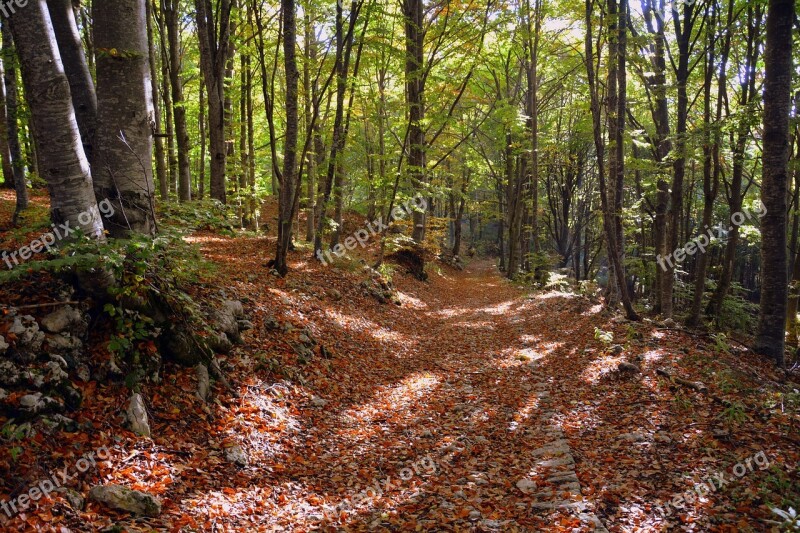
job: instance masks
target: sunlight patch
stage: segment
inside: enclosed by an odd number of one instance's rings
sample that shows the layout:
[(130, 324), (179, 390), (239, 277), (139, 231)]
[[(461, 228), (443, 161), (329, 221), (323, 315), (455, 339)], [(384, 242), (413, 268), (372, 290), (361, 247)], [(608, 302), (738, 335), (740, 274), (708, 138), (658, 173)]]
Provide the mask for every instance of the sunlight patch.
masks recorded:
[(592, 362), (581, 374), (581, 379), (591, 384), (595, 384), (604, 377), (612, 373), (617, 371), (619, 363), (624, 360), (624, 356), (612, 356), (608, 355), (600, 358)]

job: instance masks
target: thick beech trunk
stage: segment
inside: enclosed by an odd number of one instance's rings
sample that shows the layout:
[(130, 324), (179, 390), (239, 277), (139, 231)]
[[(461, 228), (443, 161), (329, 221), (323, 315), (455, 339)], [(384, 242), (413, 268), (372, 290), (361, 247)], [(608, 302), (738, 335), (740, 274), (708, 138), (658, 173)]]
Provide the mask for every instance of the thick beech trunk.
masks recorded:
[(97, 74), (98, 122), (93, 171), (95, 193), (99, 201), (109, 199), (116, 210), (114, 215), (105, 219), (106, 228), (114, 237), (124, 237), (133, 233), (154, 234), (156, 230), (152, 157), (153, 149), (153, 116), (148, 44), (146, 30), (145, 0), (105, 0), (93, 4), (93, 15), (95, 26), (95, 42), (98, 49)]

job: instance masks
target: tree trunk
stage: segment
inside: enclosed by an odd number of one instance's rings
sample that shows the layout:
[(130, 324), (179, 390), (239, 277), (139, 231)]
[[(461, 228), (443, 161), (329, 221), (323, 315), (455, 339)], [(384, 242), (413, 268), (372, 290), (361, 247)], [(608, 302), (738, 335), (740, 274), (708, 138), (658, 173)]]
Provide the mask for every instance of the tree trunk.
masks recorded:
[[(743, 65), (736, 65), (743, 73), (739, 76), (741, 91), (738, 103), (741, 109), (747, 109), (759, 97), (756, 87), (756, 73), (759, 57), (762, 27), (762, 15), (761, 8), (757, 3), (754, 7), (748, 5), (748, 15), (746, 49)], [(741, 211), (743, 200), (742, 192), (745, 154), (748, 142), (751, 138), (750, 112), (741, 114), (735, 134), (731, 132), (733, 167), (728, 199), (731, 216)], [(723, 303), (728, 293), (734, 275), (736, 252), (739, 239), (739, 226), (733, 223), (729, 232), (719, 281), (707, 311), (719, 319)]]
[[(409, 115), (408, 132), (409, 153), (408, 160), (409, 172), (414, 190), (421, 194), (425, 194), (427, 182), (426, 171), (426, 145), (424, 128), (425, 112), (424, 37), (423, 0), (403, 0), (403, 13), (405, 25), (405, 39), (406, 43), (405, 62), (406, 101)], [(426, 212), (422, 210), (415, 210), (413, 216), (413, 240), (420, 245), (424, 243), (426, 231)]]
[(45, 0), (33, 0), (23, 9), (9, 16), (10, 28), (20, 61), (21, 70), (31, 114), (31, 124), (38, 142), (48, 147), (40, 155), (41, 166), (39, 171), (48, 184), (51, 198), (51, 218), (55, 224), (69, 224), (70, 229), (80, 229), (88, 236), (101, 239), (103, 235), (103, 226), (92, 186), (89, 164), (84, 153), (72, 103), (68, 82), (56, 45), (54, 33)]
[[(716, 34), (710, 31), (706, 52), (704, 90), (704, 113), (703, 176), (704, 205), (701, 226), (697, 232), (702, 234), (709, 230), (713, 222), (713, 211), (718, 193), (720, 175), (721, 171), (719, 157), (721, 135), (716, 127), (712, 135), (711, 91), (714, 71), (716, 65)], [(701, 250), (697, 260), (693, 300), (687, 324), (691, 326), (700, 325), (703, 299), (705, 292), (706, 273), (710, 259), (707, 251)], [(712, 124), (717, 125), (721, 121), (722, 105), (726, 83), (726, 69), (731, 36), (731, 21), (733, 13), (733, 6), (731, 1), (722, 49), (716, 109), (716, 114)], [(716, 15), (712, 13), (710, 26), (717, 28)]]
[(161, 71), (162, 75), (161, 86), (161, 95), (163, 99), (166, 131), (166, 151), (168, 175), (168, 185), (169, 193), (173, 194), (177, 194), (178, 169), (178, 162), (175, 144), (175, 136), (173, 114), (173, 108), (170, 85), (169, 62), (169, 56), (167, 40), (167, 32), (165, 22), (165, 18), (162, 13), (158, 20), (159, 31), (160, 35)]
[(209, 143), (211, 157), (210, 174), (210, 197), (226, 203), (226, 173), (227, 149), (225, 123), (225, 69), (230, 41), (231, 0), (220, 0), (216, 10), (210, 0), (195, 0), (198, 37), (201, 59), (200, 63), (207, 94)]
[(112, 236), (125, 237), (132, 233), (152, 234), (156, 232), (152, 159), (153, 146), (152, 125), (151, 87), (144, 0), (104, 0), (93, 5), (96, 45), (98, 49), (97, 69), (98, 126), (93, 169), (95, 194), (100, 201), (109, 199), (116, 209), (114, 215), (105, 219), (106, 227)]
[(770, 0), (767, 14), (766, 31), (764, 98), (763, 171), (761, 193), (761, 200), (766, 211), (761, 224), (761, 294), (759, 318), (754, 347), (755, 351), (773, 358), (780, 367), (784, 365), (785, 329), (787, 306), (787, 258), (786, 237), (789, 140), (789, 119), (791, 99), (792, 59), (792, 29), (795, 3), (791, 0)]
[(16, 204), (13, 222), (15, 226), (20, 213), (28, 208), (29, 198), (24, 167), (24, 160), (20, 144), (18, 119), (19, 115), (17, 76), (17, 57), (10, 28), (8, 22), (2, 20), (2, 58), (4, 67), (3, 78), (5, 88), (6, 120), (8, 146), (16, 197)]
[(72, 0), (47, 0), (49, 10), (59, 50), (70, 86), (70, 91), (78, 125), (87, 159), (92, 163), (93, 157), (94, 138), (97, 126), (97, 101), (94, 82), (90, 73), (77, 25), (73, 8)]
[(183, 81), (181, 77), (182, 65), (180, 53), (179, 18), (179, 0), (162, 0), (162, 10), (167, 32), (170, 82), (177, 151), (177, 168), (178, 194), (180, 202), (186, 202), (191, 200), (191, 178), (189, 154), (189, 137), (186, 119), (186, 109), (183, 90)]
[(15, 179), (12, 166), (12, 162), (9, 144), (8, 119), (7, 116), (7, 99), (4, 78), (5, 65), (0, 65), (0, 160), (2, 167), (3, 182), (1, 186), (10, 189), (15, 187)]
[[(304, 104), (306, 135), (314, 135), (312, 121), (312, 105), (318, 105), (317, 97), (316, 77), (312, 88), (311, 69), (316, 67), (316, 42), (311, 11), (307, 7), (304, 18), (304, 57), (303, 67), (304, 93)], [(314, 148), (307, 153), (306, 172), (306, 198), (307, 204), (306, 241), (313, 242), (315, 234), (316, 191), (316, 168), (315, 163), (317, 155)]]
[(281, 0), (284, 40), (284, 59), (286, 90), (286, 137), (284, 145), (284, 155), (279, 198), (279, 206), (278, 241), (274, 268), (282, 277), (288, 273), (287, 258), (290, 244), (295, 202), (295, 192), (297, 177), (296, 153), (298, 134), (298, 81), (299, 75), (296, 58), (296, 8), (294, 0)]
[[(161, 130), (162, 124), (160, 105), (160, 100), (158, 92), (158, 83), (153, 28), (152, 21), (153, 17), (151, 0), (146, 0), (146, 9), (148, 40), (148, 56), (150, 68), (152, 100), (154, 119), (154, 126), (155, 130), (158, 134), (163, 135)], [(169, 183), (168, 181), (163, 137), (159, 136), (154, 138), (155, 164), (156, 173), (159, 189), (159, 195), (162, 201), (167, 201), (169, 196)]]
[(206, 117), (205, 88), (201, 82), (199, 90), (199, 107), (198, 118), (200, 141), (199, 175), (198, 178), (198, 191), (199, 199), (203, 200), (205, 193), (206, 163), (206, 142), (207, 138), (206, 125)]

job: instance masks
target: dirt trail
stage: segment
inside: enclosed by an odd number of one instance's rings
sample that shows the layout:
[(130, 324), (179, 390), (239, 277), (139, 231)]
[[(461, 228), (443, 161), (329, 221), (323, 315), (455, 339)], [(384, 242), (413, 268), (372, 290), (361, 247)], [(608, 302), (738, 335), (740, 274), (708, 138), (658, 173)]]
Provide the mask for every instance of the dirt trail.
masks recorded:
[[(431, 276), (430, 282), (400, 281), (402, 307), (384, 306), (363, 310), (343, 300), (320, 310), (330, 325), (318, 333), (323, 342), (334, 342), (336, 353), (329, 372), (312, 378), (309, 387), (327, 402), (324, 407), (309, 405), (300, 424), (304, 427), (277, 444), (284, 465), (268, 477), (276, 505), (269, 509), (297, 530), (320, 528), (387, 531), (532, 531), (565, 527), (593, 530), (598, 522), (591, 512), (591, 501), (582, 497), (574, 461), (557, 421), (553, 403), (560, 401), (550, 390), (553, 377), (542, 361), (554, 347), (540, 336), (541, 301), (525, 298), (522, 291), (500, 277), (493, 264), (480, 260), (461, 272), (451, 271)], [(567, 335), (574, 324), (565, 324), (556, 331)]]

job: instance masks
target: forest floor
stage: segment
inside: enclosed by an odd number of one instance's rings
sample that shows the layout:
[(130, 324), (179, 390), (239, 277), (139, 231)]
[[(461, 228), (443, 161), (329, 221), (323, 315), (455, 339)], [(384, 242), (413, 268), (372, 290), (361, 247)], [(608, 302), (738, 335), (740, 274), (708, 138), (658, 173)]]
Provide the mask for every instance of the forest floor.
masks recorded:
[[(568, 292), (533, 292), (503, 279), (491, 260), (473, 260), (463, 271), (436, 265), (425, 283), (397, 271), (393, 278), (402, 305), (380, 304), (358, 285), (365, 277), (357, 260), (328, 268), (310, 260), (307, 249), (292, 253), (288, 278), (274, 277), (265, 263), (276, 243), (272, 236), (228, 237), (202, 231), (191, 238), (217, 267), (208, 283), (243, 301), (255, 327), (222, 365), (239, 395), (216, 385), (214, 402), (205, 404), (194, 396), (195, 372), (168, 364), (162, 384), (145, 386), (154, 439), (140, 439), (119, 426), (128, 393), (123, 384), (79, 383), (86, 399), (75, 419), (92, 424), (86, 432), (34, 438), (14, 462), (0, 458), (0, 471), (19, 491), (104, 445), (113, 449), (112, 457), (73, 479), (71, 486), (85, 495), (93, 484), (115, 482), (158, 495), (165, 503), (161, 517), (134, 519), (90, 503), (76, 512), (57, 494), (10, 521), (0, 512), (0, 529), (98, 530), (116, 524), (128, 531), (597, 531), (769, 531), (770, 507), (797, 508), (800, 502), (798, 396), (771, 365), (736, 344), (643, 321), (635, 324), (607, 314), (597, 299)], [(299, 358), (294, 348), (300, 335), (312, 336), (319, 344), (312, 359)], [(225, 451), (236, 444), (248, 454), (248, 466), (236, 466), (225, 460)], [(656, 374), (656, 368), (708, 387), (701, 392)], [(622, 361), (636, 364), (642, 372), (618, 370)]]

